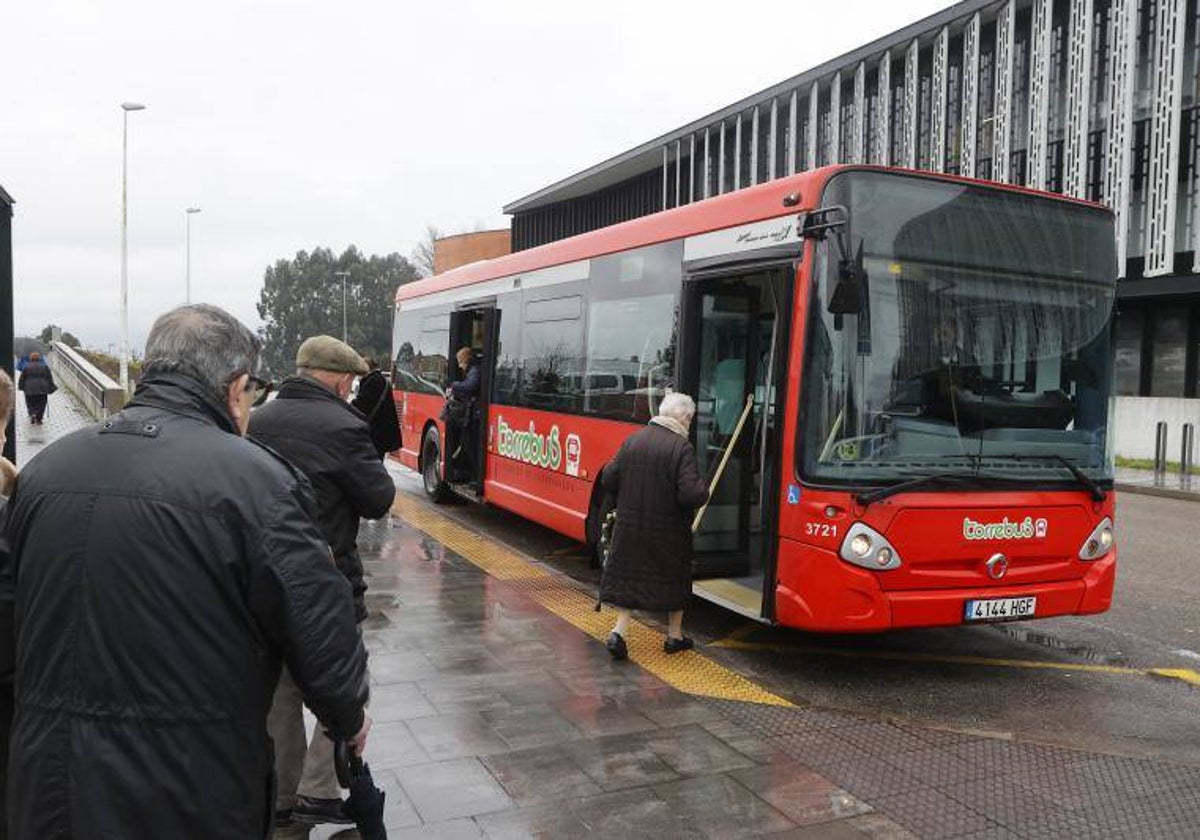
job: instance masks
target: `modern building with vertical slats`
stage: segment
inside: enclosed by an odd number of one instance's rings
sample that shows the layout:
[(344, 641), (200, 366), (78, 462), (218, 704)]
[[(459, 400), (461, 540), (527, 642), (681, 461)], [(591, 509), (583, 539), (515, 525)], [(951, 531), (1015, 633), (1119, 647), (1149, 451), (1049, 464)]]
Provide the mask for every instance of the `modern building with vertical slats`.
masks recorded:
[[(1028, 186), (1106, 203), (1116, 211), (1122, 272), (1117, 347), (1118, 430), (1166, 419), (1174, 442), (1182, 422), (1200, 422), (1200, 139), (1200, 0), (968, 0), (508, 204), (515, 251), (829, 164), (858, 162), (911, 167)], [(1121, 433), (1121, 448), (1129, 454), (1147, 454), (1152, 432), (1144, 443)]]

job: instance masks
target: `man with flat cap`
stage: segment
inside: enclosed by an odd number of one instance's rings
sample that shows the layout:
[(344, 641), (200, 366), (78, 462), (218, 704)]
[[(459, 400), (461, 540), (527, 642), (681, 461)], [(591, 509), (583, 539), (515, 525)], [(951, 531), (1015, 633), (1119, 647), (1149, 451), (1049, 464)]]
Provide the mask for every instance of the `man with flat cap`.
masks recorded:
[[(304, 340), (296, 355), (296, 375), (282, 381), (276, 398), (251, 413), (249, 435), (282, 455), (305, 474), (315, 490), (317, 523), (330, 546), (335, 563), (352, 585), (357, 621), (365, 620), (363, 569), (356, 542), (360, 518), (379, 519), (389, 513), (396, 487), (377, 454), (365, 416), (346, 401), (356, 377), (368, 373), (368, 365), (348, 344), (324, 334)], [(353, 823), (345, 812), (333, 762), (333, 743), (317, 728), (310, 743), (306, 741), (300, 693), (286, 668), (279, 683), (267, 725), (275, 742), (277, 783), (276, 813), (278, 823)]]

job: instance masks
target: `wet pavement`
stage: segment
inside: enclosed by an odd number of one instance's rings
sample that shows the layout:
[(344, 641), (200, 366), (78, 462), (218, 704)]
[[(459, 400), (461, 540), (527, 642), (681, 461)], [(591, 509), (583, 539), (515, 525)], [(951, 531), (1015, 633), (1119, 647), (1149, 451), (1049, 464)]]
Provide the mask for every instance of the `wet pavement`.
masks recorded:
[[(686, 627), (701, 649), (671, 658), (661, 653), (661, 616), (640, 616), (631, 634), (632, 662), (611, 663), (600, 641), (613, 616), (591, 612), (594, 577), (578, 545), (494, 509), (425, 503), (415, 477), (399, 469), (400, 500), (390, 521), (364, 524), (362, 545), (371, 587), (366, 637), (372, 656), (374, 730), (366, 757), (387, 794), (390, 837), (742, 837), (847, 838), (1196, 837), (1200, 829), (1200, 674), (1196, 601), (1190, 501), (1123, 495), (1118, 510), (1123, 568), (1112, 613), (1100, 616), (865, 637), (821, 637), (757, 625), (699, 601), (688, 607)], [(18, 463), (26, 463), (49, 441), (92, 422), (61, 392), (52, 397), (45, 426), (33, 428), (18, 410)], [(353, 838), (353, 830), (324, 825), (314, 830), (280, 830), (276, 837)]]
[(1115, 471), (1115, 484), (1118, 491), (1136, 492), (1195, 501), (1200, 501), (1200, 475), (1184, 474), (1176, 470), (1159, 472), (1147, 470), (1119, 467)]
[[(680, 657), (663, 656), (658, 618), (645, 615), (634, 631), (633, 662), (612, 663), (599, 640), (612, 615), (585, 615), (593, 592), (583, 583), (472, 528), (471, 508), (437, 508), (405, 491), (390, 523), (363, 524), (372, 616), (365, 634), (372, 653), (375, 723), (367, 758), (387, 794), (390, 837), (720, 837), (771, 836), (803, 838), (1194, 837), (1200, 820), (1200, 763), (1065, 747), (962, 727), (907, 720), (864, 702), (859, 709), (814, 705), (774, 684), (760, 688), (762, 702), (713, 698), (688, 673), (714, 674), (715, 694), (731, 697), (727, 673), (752, 684), (759, 674), (729, 651), (712, 646)], [(354, 832), (328, 826), (312, 831), (312, 838), (353, 837)]]
[[(900, 826), (796, 761), (745, 726), (731, 721), (719, 706), (680, 691), (632, 662), (613, 663), (600, 642), (548, 610), (521, 585), (496, 578), (398, 517), (389, 523), (363, 525), (371, 613), (365, 633), (371, 652), (373, 728), (366, 758), (387, 796), (389, 837), (580, 837), (597, 831), (612, 837), (728, 837), (773, 834), (835, 821), (839, 825), (792, 837), (908, 837)], [(322, 826), (311, 837), (353, 836), (352, 832)], [(302, 830), (283, 830), (277, 837), (305, 836)]]
[(25, 464), (48, 444), (72, 432), (96, 422), (80, 408), (71, 395), (64, 388), (49, 396), (47, 408), (41, 425), (32, 425), (25, 409), (22, 395), (18, 393), (14, 414), (16, 429), (16, 463), (19, 468)]

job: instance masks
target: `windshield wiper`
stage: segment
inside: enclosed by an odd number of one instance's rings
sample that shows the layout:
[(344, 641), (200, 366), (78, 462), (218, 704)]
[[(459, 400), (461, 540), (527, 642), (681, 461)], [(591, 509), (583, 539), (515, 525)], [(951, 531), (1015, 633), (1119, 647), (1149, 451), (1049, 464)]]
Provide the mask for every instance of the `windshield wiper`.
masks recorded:
[(865, 507), (896, 494), (916, 489), (927, 484), (933, 484), (943, 481), (955, 481), (978, 480), (982, 477), (975, 471), (961, 471), (956, 471), (927, 474), (913, 479), (864, 493), (857, 494), (856, 500)]
[(1050, 461), (1058, 463), (1070, 472), (1079, 484), (1088, 490), (1094, 501), (1103, 501), (1106, 497), (1106, 491), (1093, 479), (1088, 476), (1072, 461), (1060, 454), (1047, 453), (1045, 454), (1015, 454), (993, 455), (986, 456), (987, 459), (1022, 461)]

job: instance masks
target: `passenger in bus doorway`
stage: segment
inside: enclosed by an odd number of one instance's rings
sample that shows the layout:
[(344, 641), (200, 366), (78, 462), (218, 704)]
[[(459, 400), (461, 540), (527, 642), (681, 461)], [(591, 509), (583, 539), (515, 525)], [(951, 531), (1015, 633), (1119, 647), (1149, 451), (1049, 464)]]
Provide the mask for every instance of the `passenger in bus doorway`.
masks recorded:
[(696, 510), (708, 500), (708, 491), (699, 474), (696, 456), (687, 434), (696, 408), (691, 396), (673, 392), (662, 399), (658, 415), (624, 442), (614, 459), (602, 470), (603, 489), (616, 499), (616, 519), (609, 556), (601, 578), (600, 601), (615, 606), (618, 619), (605, 644), (613, 659), (625, 659), (628, 654), (626, 639), (632, 609), (668, 612), (668, 635), (662, 647), (669, 655), (695, 647), (692, 640), (682, 635), (682, 612), (691, 594), (692, 521)]
[(477, 451), (479, 423), (480, 415), (478, 401), (481, 385), (480, 365), (471, 347), (463, 346), (456, 353), (456, 361), (463, 375), (459, 381), (451, 383), (449, 387), (450, 395), (464, 406), (460, 429), (451, 459), (456, 475), (454, 480), (465, 481), (474, 481), (477, 477), (475, 460)]

